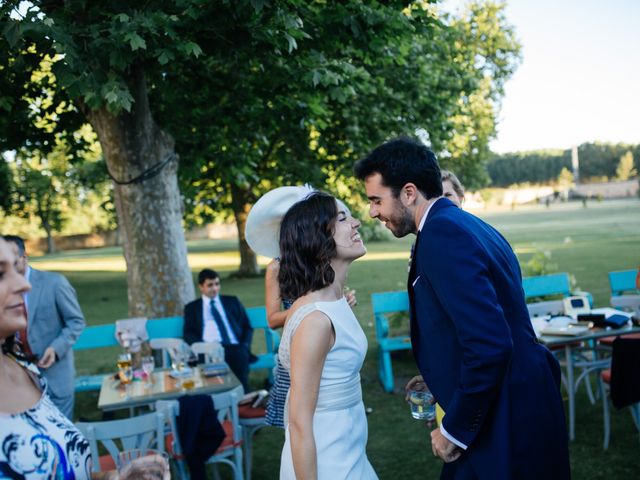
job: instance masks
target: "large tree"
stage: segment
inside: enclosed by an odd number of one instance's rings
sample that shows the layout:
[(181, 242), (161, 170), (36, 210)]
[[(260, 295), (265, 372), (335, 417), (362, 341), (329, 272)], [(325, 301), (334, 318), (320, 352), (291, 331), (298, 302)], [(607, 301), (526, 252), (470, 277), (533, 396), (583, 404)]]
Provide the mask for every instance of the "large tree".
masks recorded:
[[(255, 23), (274, 44), (299, 27), (287, 24), (280, 8), (264, 22), (260, 24), (261, 1), (211, 2), (202, 0), (148, 1), (141, 5), (129, 2), (42, 1), (30, 2), (6, 1), (0, 7), (1, 84), (11, 89), (0, 93), (0, 104), (13, 120), (1, 140), (3, 149), (32, 145), (44, 135), (43, 146), (51, 143), (41, 131), (33, 132), (33, 116), (55, 114), (53, 118), (56, 131), (72, 132), (83, 121), (88, 121), (98, 135), (109, 172), (114, 184), (114, 198), (123, 239), (128, 278), (129, 310), (130, 315), (162, 316), (178, 314), (194, 294), (182, 226), (182, 204), (177, 178), (178, 162), (174, 139), (155, 120), (149, 92), (191, 57), (197, 57), (203, 52), (197, 42), (198, 35), (216, 42), (216, 28), (225, 25), (226, 19), (216, 17), (220, 7), (257, 12)], [(52, 76), (55, 80), (44, 93), (30, 77), (45, 57), (56, 60), (52, 68)], [(45, 95), (53, 98), (38, 104), (36, 110), (28, 100)], [(63, 113), (51, 112), (60, 105), (70, 106)], [(184, 97), (193, 92), (191, 88), (180, 92)]]

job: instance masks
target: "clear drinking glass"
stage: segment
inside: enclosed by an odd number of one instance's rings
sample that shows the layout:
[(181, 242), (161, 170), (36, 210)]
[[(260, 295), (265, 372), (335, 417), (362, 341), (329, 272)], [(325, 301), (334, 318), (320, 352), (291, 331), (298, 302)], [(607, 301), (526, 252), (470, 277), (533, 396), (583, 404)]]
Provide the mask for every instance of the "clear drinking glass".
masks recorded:
[(150, 381), (151, 379), (151, 375), (154, 370), (155, 366), (155, 361), (154, 357), (150, 355), (151, 356), (143, 356), (141, 360), (141, 366), (147, 380)]
[(433, 401), (433, 396), (430, 391), (424, 390), (419, 391), (417, 390), (410, 390), (408, 396), (408, 403), (410, 404), (411, 414), (414, 419), (433, 421), (436, 419), (436, 409), (435, 404)]

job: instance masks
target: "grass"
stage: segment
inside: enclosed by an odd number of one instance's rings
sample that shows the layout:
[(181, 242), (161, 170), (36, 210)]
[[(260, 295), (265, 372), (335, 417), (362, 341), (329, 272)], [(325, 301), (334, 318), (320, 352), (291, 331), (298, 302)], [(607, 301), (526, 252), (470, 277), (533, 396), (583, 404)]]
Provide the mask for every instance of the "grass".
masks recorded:
[[(579, 203), (554, 205), (548, 209), (544, 207), (520, 207), (514, 211), (478, 214), (502, 232), (514, 247), (522, 262), (539, 250), (550, 252), (558, 271), (566, 271), (574, 275), (578, 287), (592, 293), (598, 306), (608, 305), (609, 291), (606, 272), (637, 267), (640, 263), (640, 200), (590, 202), (586, 209)], [(380, 478), (427, 479), (438, 477), (441, 465), (432, 457), (426, 427), (412, 419), (401, 394), (385, 394), (378, 383), (375, 334), (369, 294), (379, 291), (405, 289), (408, 252), (413, 238), (406, 239), (370, 244), (368, 255), (354, 264), (350, 272), (349, 286), (356, 289), (359, 301), (356, 311), (369, 340), (369, 350), (362, 372), (364, 401), (373, 411), (369, 417), (368, 454)], [(628, 411), (613, 412), (611, 445), (608, 451), (602, 451), (602, 414), (600, 404), (591, 405), (582, 389), (577, 395), (576, 440), (570, 445), (573, 479), (640, 479), (640, 465), (637, 461), (640, 443)], [(60, 271), (65, 274), (76, 288), (88, 325), (107, 323), (127, 316), (126, 281), (121, 251), (117, 248), (100, 249), (68, 252), (32, 259), (33, 267)], [(259, 278), (242, 280), (224, 278), (238, 266), (239, 258), (234, 241), (192, 241), (189, 245), (189, 261), (194, 272), (205, 266), (213, 267), (223, 273), (223, 293), (238, 295), (247, 307), (263, 304), (263, 280)], [(280, 452), (284, 439), (283, 432), (277, 429), (262, 429), (254, 440), (254, 480), (278, 478)], [(81, 373), (113, 370), (115, 352), (105, 350), (98, 353), (80, 352), (75, 363)], [(416, 371), (410, 352), (405, 352), (393, 361), (397, 388), (401, 387)], [(94, 419), (101, 418), (97, 408), (97, 393), (77, 395), (76, 415)], [(257, 373), (251, 380), (255, 387), (261, 387), (265, 378)]]

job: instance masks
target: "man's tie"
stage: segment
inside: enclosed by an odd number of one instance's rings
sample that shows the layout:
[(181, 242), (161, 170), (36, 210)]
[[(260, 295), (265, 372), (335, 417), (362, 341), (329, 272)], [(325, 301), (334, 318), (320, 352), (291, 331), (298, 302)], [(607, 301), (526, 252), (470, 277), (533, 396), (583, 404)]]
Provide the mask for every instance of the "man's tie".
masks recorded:
[(231, 344), (229, 335), (221, 315), (216, 306), (214, 300), (211, 300), (210, 305), (211, 303), (211, 308), (212, 314), (219, 331), (222, 341), (222, 345), (227, 345)]

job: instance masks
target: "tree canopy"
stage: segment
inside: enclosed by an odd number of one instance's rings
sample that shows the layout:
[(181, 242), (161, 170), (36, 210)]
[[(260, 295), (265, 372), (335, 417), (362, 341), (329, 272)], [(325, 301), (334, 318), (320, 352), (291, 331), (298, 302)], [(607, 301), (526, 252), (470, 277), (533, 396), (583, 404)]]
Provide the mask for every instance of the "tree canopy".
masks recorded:
[[(491, 2), (472, 3), (461, 18), (450, 18), (428, 1), (394, 1), (206, 0), (147, 1), (143, 6), (128, 2), (33, 1), (29, 3), (13, 0), (0, 5), (0, 107), (8, 114), (1, 117), (0, 149), (39, 148), (45, 155), (64, 136), (70, 148), (84, 148), (72, 134), (88, 121), (99, 137), (108, 172), (114, 183), (114, 199), (125, 242), (131, 314), (175, 314), (193, 294), (182, 228), (183, 211), (194, 221), (232, 211), (239, 229), (243, 270), (255, 271), (255, 258), (244, 242), (244, 222), (249, 206), (261, 193), (276, 185), (309, 181), (344, 195), (351, 185), (351, 164), (379, 142), (396, 135), (425, 131), (445, 166), (454, 168), (469, 187), (484, 182), (481, 164), (487, 160), (489, 139), (495, 134), (495, 119), (504, 83), (518, 63), (519, 47), (499, 5)], [(44, 61), (51, 64), (50, 70), (35, 78)], [(46, 119), (47, 127), (38, 126), (37, 119)]]

